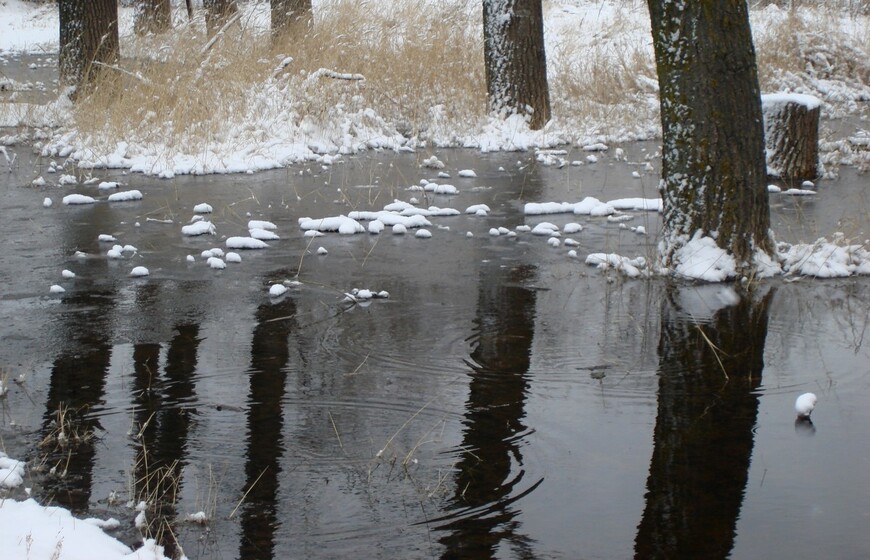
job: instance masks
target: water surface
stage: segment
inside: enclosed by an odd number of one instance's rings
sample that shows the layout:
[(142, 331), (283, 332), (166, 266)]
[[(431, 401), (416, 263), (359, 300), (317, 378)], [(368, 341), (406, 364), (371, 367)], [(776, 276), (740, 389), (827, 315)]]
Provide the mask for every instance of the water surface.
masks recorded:
[[(167, 181), (115, 172), (96, 172), (144, 192), (142, 202), (66, 207), (59, 200), (71, 191), (102, 196), (94, 186), (29, 186), (48, 164), (19, 146), (15, 168), (2, 175), (0, 279), (0, 363), (12, 378), (25, 374), (3, 401), (0, 434), (10, 455), (29, 459), (35, 497), (87, 515), (121, 519), (117, 537), (133, 544), (139, 537), (128, 502), (156, 498), (152, 530), (170, 547), (196, 558), (809, 558), (860, 558), (870, 554), (865, 522), (870, 495), (868, 350), (864, 338), (870, 316), (868, 279), (770, 281), (741, 299), (726, 286), (667, 285), (660, 281), (627, 281), (583, 265), (589, 251), (652, 256), (656, 241), (601, 218), (569, 216), (524, 217), (522, 203), (654, 195), (657, 171), (642, 171), (655, 144), (626, 146), (628, 164), (603, 153), (597, 165), (540, 166), (532, 155), (439, 151), (461, 194), (430, 197), (406, 188), (436, 173), (418, 166), (428, 154), (369, 154), (327, 168), (315, 164), (253, 175), (182, 177)], [(775, 230), (785, 240), (809, 240), (838, 228), (867, 233), (866, 177), (844, 168), (839, 179), (821, 182), (816, 199), (779, 198), (772, 201)], [(422, 204), (459, 209), (486, 202), (490, 216), (434, 217), (431, 240), (389, 234), (303, 238), (296, 220), (366, 210), (415, 196)], [(248, 218), (273, 221), (282, 239), (219, 272), (208, 268), (199, 253), (245, 232)], [(543, 222), (582, 222), (577, 259), (529, 234), (491, 237), (488, 229)], [(197, 203), (210, 202), (218, 235), (186, 238), (179, 232)], [(793, 399), (806, 390), (820, 395), (812, 424), (794, 422)], [(67, 409), (82, 440), (58, 447), (54, 423), (60, 406)], [(139, 249), (125, 260), (107, 260), (103, 232)], [(353, 287), (389, 291), (390, 298), (355, 305), (342, 300)], [(279, 299), (268, 297), (269, 285), (292, 278), (303, 284)], [(638, 212), (627, 225), (658, 231), (658, 215)], [(209, 514), (207, 527), (184, 521), (197, 510)], [(137, 264), (151, 269), (147, 279), (127, 276)], [(455, 178), (464, 167), (476, 169), (477, 180)], [(48, 295), (52, 283), (67, 288), (62, 295)], [(74, 281), (60, 278), (64, 267), (76, 273)]]

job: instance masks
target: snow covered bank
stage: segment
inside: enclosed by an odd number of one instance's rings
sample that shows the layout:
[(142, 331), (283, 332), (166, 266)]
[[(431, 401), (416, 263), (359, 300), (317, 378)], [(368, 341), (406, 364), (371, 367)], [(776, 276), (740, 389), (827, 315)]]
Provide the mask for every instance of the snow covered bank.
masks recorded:
[[(66, 509), (59, 507), (42, 506), (32, 499), (21, 501), (0, 498), (0, 558), (8, 559), (47, 560), (168, 560), (163, 553), (163, 548), (150, 539), (146, 540), (140, 548), (134, 551), (124, 544), (103, 532), (102, 527), (118, 527), (116, 520), (77, 519)], [(25, 463), (12, 459), (0, 451), (0, 488), (15, 488), (23, 485), (25, 473)]]

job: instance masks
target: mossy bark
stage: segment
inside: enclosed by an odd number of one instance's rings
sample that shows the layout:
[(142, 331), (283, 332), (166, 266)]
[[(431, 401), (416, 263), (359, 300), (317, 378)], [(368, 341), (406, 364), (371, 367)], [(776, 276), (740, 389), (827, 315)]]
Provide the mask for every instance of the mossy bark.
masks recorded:
[(494, 111), (528, 115), (530, 127), (535, 130), (541, 128), (550, 120), (550, 105), (543, 31), (543, 20), (541, 0), (483, 0), (484, 53), (487, 89), (491, 106)]
[(762, 115), (755, 54), (746, 0), (648, 0), (659, 82), (663, 139), (663, 164), (661, 188), (664, 202), (664, 235), (661, 250), (664, 265), (669, 266), (676, 250), (700, 231), (734, 256), (740, 273), (751, 272), (754, 250), (773, 251), (769, 234), (769, 216)]

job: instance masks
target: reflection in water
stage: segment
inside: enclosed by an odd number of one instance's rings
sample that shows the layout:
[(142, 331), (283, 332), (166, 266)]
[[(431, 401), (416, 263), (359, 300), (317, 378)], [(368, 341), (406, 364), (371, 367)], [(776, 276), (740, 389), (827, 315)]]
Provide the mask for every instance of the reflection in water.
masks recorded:
[[(76, 288), (62, 296), (62, 312), (53, 327), (61, 349), (54, 359), (49, 382), (48, 395), (41, 436), (43, 441), (40, 460), (55, 473), (45, 479), (45, 492), (54, 503), (77, 512), (86, 512), (89, 506), (97, 442), (96, 431), (102, 429), (99, 420), (90, 414), (91, 408), (104, 403), (106, 383), (112, 356), (110, 316), (116, 304), (117, 294), (114, 286), (106, 286), (83, 277), (78, 280)], [(108, 205), (95, 205), (80, 209), (62, 221), (60, 240), (64, 254), (71, 254), (78, 249), (99, 254), (98, 234), (112, 212)], [(108, 266), (105, 258), (88, 261), (88, 276), (99, 279), (105, 276)], [(64, 415), (64, 427), (57, 423), (59, 413)]]
[(677, 303), (680, 289), (696, 290), (692, 287), (672, 287), (663, 303), (659, 352), (660, 356), (658, 410), (654, 435), (654, 447), (647, 484), (646, 505), (635, 540), (635, 557), (639, 559), (664, 558), (727, 558), (733, 547), (736, 523), (742, 503), (753, 445), (753, 432), (758, 410), (758, 400), (753, 391), (760, 385), (771, 292), (756, 300), (748, 294), (738, 304), (715, 311), (709, 324), (701, 324)]
[(275, 534), (279, 526), (277, 506), (278, 502), (280, 463), (284, 452), (282, 403), (287, 375), (286, 367), (289, 357), (289, 336), (295, 330), (296, 322), (287, 318), (295, 315), (295, 301), (291, 298), (287, 298), (279, 306), (267, 302), (259, 307), (256, 316), (257, 324), (254, 330), (251, 351), (250, 383), (248, 419), (247, 448), (245, 467), (246, 484), (244, 489), (247, 493), (241, 512), (241, 523), (242, 533), (239, 558), (274, 558)]
[(814, 436), (816, 432), (816, 428), (814, 424), (810, 418), (796, 417), (794, 424), (796, 435), (810, 437)]
[(522, 491), (521, 486), (524, 474), (520, 445), (526, 428), (522, 422), (528, 385), (527, 377), (534, 326), (535, 292), (516, 285), (528, 280), (535, 271), (531, 268), (516, 268), (500, 283), (497, 274), (481, 275), (487, 281), (481, 281), (470, 365), (472, 369), (461, 455), (456, 467), (455, 495), (452, 500), (456, 513), (443, 518), (452, 520), (438, 528), (450, 532), (440, 540), (445, 547), (444, 558), (494, 558), (498, 546), (503, 542), (514, 548), (519, 556), (526, 558), (533, 557), (530, 539), (519, 534), (518, 511), (510, 505), (535, 489), (541, 480)]
[(175, 516), (176, 497), (185, 460), (192, 412), (188, 405), (194, 400), (194, 378), (197, 362), (197, 353), (200, 341), (198, 325), (182, 324), (176, 327), (176, 333), (168, 347), (163, 378), (157, 378), (160, 349), (159, 344), (139, 344), (134, 347), (134, 387), (135, 419), (140, 434), (134, 469), (134, 490), (137, 501), (144, 500), (156, 507), (149, 532), (158, 535), (170, 556), (176, 553), (176, 543), (172, 535), (162, 531), (161, 523), (171, 523)]
[[(100, 429), (99, 421), (88, 412), (103, 401), (112, 352), (108, 341), (107, 302), (111, 303), (111, 293), (90, 291), (65, 297), (62, 304), (71, 306), (70, 312), (60, 323), (63, 327), (64, 347), (54, 361), (51, 373), (42, 433), (44, 460), (48, 469), (54, 469), (54, 473), (45, 480), (45, 490), (56, 504), (78, 512), (87, 511), (92, 487), (91, 481), (96, 451), (96, 430)], [(62, 423), (56, 422), (63, 415)]]

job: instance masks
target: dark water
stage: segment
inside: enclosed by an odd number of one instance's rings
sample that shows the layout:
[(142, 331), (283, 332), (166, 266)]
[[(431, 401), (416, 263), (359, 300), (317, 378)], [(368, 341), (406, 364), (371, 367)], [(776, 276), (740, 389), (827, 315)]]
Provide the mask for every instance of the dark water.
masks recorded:
[[(1, 168), (0, 364), (11, 377), (0, 424), (3, 447), (13, 456), (29, 460), (35, 497), (88, 515), (121, 519), (116, 535), (131, 544), (138, 539), (128, 501), (159, 497), (150, 518), (163, 517), (189, 558), (858, 558), (870, 556), (870, 454), (870, 352), (864, 340), (870, 318), (869, 279), (771, 281), (741, 299), (726, 286), (668, 286), (660, 281), (625, 281), (582, 264), (589, 251), (652, 256), (656, 241), (599, 218), (558, 215), (532, 219), (522, 214), (522, 202), (655, 195), (656, 170), (632, 179), (643, 166), (616, 162), (607, 154), (596, 164), (559, 169), (537, 165), (531, 155), (441, 151), (461, 195), (429, 198), (428, 203), (461, 210), (480, 201), (491, 205), (491, 216), (432, 218), (431, 240), (385, 233), (303, 239), (296, 220), (369, 209), (422, 194), (404, 189), (434, 174), (417, 166), (426, 154), (371, 154), (326, 169), (315, 165), (247, 176), (180, 177), (170, 181), (99, 171), (145, 193), (141, 202), (70, 207), (59, 204), (64, 193), (99, 194), (94, 187), (29, 187), (35, 175), (57, 180), (22, 147), (12, 171)], [(775, 199), (774, 218), (779, 238), (810, 240), (837, 229), (867, 235), (866, 177), (844, 168), (838, 181), (822, 182), (817, 199)], [(276, 222), (282, 239), (219, 272), (208, 268), (199, 253), (245, 232), (248, 217)], [(487, 230), (543, 221), (583, 223), (577, 260), (537, 236), (490, 237)], [(184, 238), (179, 231), (198, 202), (213, 204), (217, 237)], [(53, 420), (62, 403), (82, 439), (62, 447), (55, 444)], [(793, 401), (805, 390), (820, 396), (812, 424), (794, 422)], [(355, 306), (341, 301), (351, 288), (388, 290), (391, 298)], [(102, 232), (140, 250), (124, 260), (108, 260)], [(268, 285), (295, 277), (303, 283), (280, 299), (269, 298)], [(639, 212), (628, 225), (658, 230), (658, 216)], [(630, 161), (641, 162), (654, 146), (626, 146)], [(187, 522), (186, 515), (202, 510), (211, 517), (207, 527)], [(127, 276), (136, 264), (151, 269), (145, 280)], [(462, 167), (477, 170), (476, 180), (454, 178)], [(47, 293), (55, 282), (67, 288), (61, 296)], [(165, 527), (160, 538), (172, 549), (175, 541)], [(76, 273), (74, 281), (60, 278), (64, 267)]]

